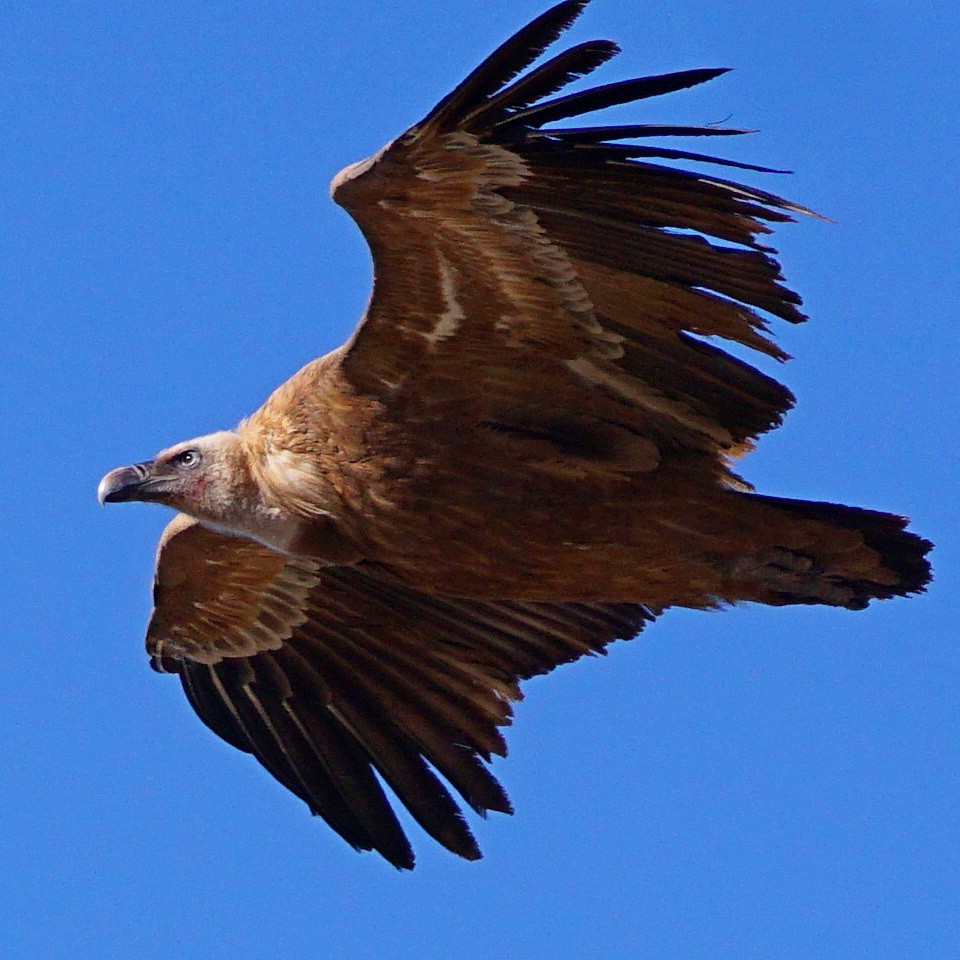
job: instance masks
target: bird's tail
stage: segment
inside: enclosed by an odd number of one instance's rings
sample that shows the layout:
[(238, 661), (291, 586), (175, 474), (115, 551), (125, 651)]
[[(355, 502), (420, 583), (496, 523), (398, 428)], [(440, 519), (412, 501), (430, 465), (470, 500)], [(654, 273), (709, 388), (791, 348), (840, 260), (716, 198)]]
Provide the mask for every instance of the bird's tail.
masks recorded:
[(749, 512), (767, 528), (766, 542), (777, 544), (747, 558), (738, 558), (732, 565), (733, 578), (752, 592), (750, 598), (769, 605), (824, 604), (861, 610), (871, 599), (882, 599), (922, 592), (931, 579), (931, 568), (926, 556), (933, 544), (905, 529), (908, 519), (896, 515), (832, 503), (785, 499), (754, 494), (736, 493), (751, 502)]

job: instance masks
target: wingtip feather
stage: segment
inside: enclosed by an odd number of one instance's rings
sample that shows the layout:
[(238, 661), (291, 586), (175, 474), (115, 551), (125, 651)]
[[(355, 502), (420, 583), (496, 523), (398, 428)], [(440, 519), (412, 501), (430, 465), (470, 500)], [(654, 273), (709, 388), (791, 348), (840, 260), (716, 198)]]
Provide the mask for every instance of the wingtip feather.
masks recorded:
[(456, 126), (465, 114), (471, 112), (486, 98), (492, 96), (529, 66), (576, 21), (590, 0), (562, 0), (519, 30), (490, 54), (452, 91), (437, 104), (418, 126), (442, 129)]

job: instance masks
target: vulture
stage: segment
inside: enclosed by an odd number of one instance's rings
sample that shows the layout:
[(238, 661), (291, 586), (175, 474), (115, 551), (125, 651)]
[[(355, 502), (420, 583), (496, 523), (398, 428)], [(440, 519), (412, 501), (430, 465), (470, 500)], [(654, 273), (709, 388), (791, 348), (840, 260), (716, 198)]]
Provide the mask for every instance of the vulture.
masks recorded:
[(332, 182), (332, 197), (356, 220), (372, 251), (375, 279), (367, 311), (349, 342), (300, 369), (236, 428), (176, 444), (147, 461), (113, 470), (99, 483), (100, 502), (149, 501), (178, 511), (161, 537), (146, 644), (153, 668), (177, 675), (196, 714), (222, 739), (252, 756), (355, 849), (376, 851), (397, 868), (412, 868), (414, 854), (385, 789), (445, 848), (471, 861), (481, 855), (455, 794), (478, 814), (512, 809), (488, 762), (507, 751), (500, 728), (510, 723), (519, 682), (635, 635), (669, 606), (706, 609), (747, 601), (769, 605), (822, 604), (856, 610), (872, 601), (921, 592), (930, 579), (929, 542), (905, 530), (907, 519), (872, 509), (759, 495), (731, 469), (759, 435), (778, 425), (795, 399), (787, 388), (722, 347), (725, 340), (781, 361), (787, 356), (769, 337), (768, 319), (805, 320), (765, 238), (773, 226), (809, 209), (703, 170), (758, 167), (659, 144), (658, 137), (699, 139), (744, 133), (716, 126), (610, 125), (576, 120), (595, 111), (689, 88), (724, 73), (719, 69), (686, 70), (559, 93), (619, 52), (610, 40), (581, 42), (534, 66), (588, 2), (563, 0), (507, 40), (419, 122), (371, 157), (345, 168)]

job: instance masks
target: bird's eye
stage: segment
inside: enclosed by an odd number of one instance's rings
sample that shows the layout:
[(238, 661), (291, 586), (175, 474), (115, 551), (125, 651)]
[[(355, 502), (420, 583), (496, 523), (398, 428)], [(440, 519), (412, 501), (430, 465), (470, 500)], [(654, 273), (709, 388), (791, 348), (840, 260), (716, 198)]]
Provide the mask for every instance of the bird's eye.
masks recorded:
[(200, 454), (195, 450), (187, 450), (178, 454), (174, 457), (174, 461), (180, 466), (189, 467), (195, 466), (200, 460)]

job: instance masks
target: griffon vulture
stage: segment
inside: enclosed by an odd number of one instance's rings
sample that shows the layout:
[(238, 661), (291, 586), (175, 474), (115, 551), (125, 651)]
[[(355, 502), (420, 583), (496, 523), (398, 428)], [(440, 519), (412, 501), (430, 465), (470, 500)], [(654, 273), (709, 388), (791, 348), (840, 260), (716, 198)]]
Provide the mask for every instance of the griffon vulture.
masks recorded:
[(767, 315), (796, 324), (804, 319), (763, 236), (805, 208), (718, 176), (662, 164), (665, 160), (762, 169), (651, 143), (656, 136), (700, 138), (743, 132), (715, 127), (558, 125), (596, 110), (689, 88), (725, 71), (698, 69), (613, 83), (564, 96), (557, 93), (619, 52), (612, 41), (584, 42), (527, 71), (581, 12), (587, 0), (565, 0), (510, 38), (418, 123), (371, 157), (341, 171), (331, 193), (358, 223), (372, 250), (376, 276), (370, 305), (350, 342), (302, 368), (235, 429), (176, 444), (145, 463), (113, 470), (99, 484), (100, 501), (151, 501), (179, 510), (161, 539), (147, 646), (154, 668), (177, 674), (195, 711), (220, 737), (254, 757), (356, 849), (377, 851), (398, 868), (413, 867), (413, 852), (380, 783), (384, 782), (430, 836), (468, 860), (481, 855), (448, 785), (475, 811), (511, 811), (510, 802), (484, 763), (506, 751), (499, 727), (508, 724), (520, 681), (629, 637), (669, 606), (709, 608), (741, 601), (864, 608), (869, 601), (920, 592), (929, 579), (928, 542), (904, 530), (905, 518), (853, 507), (756, 495), (730, 469), (757, 436), (778, 425), (794, 399), (787, 388), (721, 348), (719, 338), (785, 359), (767, 333)]

